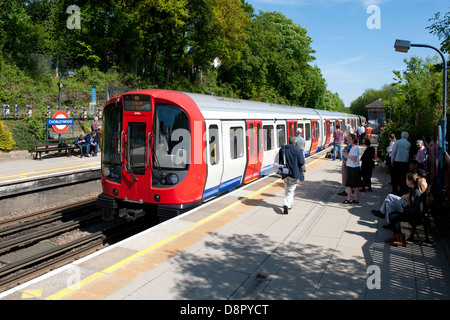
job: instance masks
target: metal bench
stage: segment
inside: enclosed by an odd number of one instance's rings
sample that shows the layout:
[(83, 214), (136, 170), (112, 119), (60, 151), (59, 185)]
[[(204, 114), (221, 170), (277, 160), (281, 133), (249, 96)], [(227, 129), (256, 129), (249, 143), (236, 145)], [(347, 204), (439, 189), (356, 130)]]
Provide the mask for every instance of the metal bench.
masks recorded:
[(60, 139), (35, 140), (33, 140), (33, 148), (28, 151), (33, 154), (33, 159), (38, 159), (42, 160), (42, 153), (57, 152), (65, 151), (65, 156), (71, 156), (72, 151), (79, 148), (76, 144), (75, 146), (74, 138), (64, 138)]

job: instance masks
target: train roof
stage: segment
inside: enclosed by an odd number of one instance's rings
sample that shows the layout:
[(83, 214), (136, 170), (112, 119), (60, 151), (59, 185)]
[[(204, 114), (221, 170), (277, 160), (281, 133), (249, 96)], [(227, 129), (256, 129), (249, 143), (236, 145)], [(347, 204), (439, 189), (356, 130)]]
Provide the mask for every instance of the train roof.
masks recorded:
[(306, 119), (315, 118), (320, 114), (323, 118), (342, 118), (354, 115), (344, 113), (321, 110), (276, 104), (232, 98), (214, 96), (183, 92), (188, 96), (196, 103), (206, 120), (207, 119), (252, 119), (256, 113), (259, 118), (276, 119), (295, 119), (302, 118)]
[(194, 101), (205, 119), (220, 119), (225, 120), (248, 119), (256, 118), (261, 119), (309, 119), (318, 118), (318, 114), (325, 119), (338, 119), (359, 116), (345, 113), (314, 109), (291, 106), (233, 98), (222, 97), (211, 95), (197, 94), (199, 93), (180, 92), (161, 89), (146, 89), (127, 92), (111, 99), (107, 104), (112, 103), (118, 98), (124, 95), (131, 94), (150, 94), (170, 101), (172, 99), (176, 101), (181, 100), (183, 95), (187, 96)]

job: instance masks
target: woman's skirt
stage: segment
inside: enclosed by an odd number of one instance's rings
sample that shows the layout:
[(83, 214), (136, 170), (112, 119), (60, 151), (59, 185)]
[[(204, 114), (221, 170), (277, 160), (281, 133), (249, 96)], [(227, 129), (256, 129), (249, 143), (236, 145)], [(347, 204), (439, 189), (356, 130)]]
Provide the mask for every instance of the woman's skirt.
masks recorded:
[(351, 167), (347, 167), (347, 172), (346, 187), (357, 188), (362, 187), (362, 184), (360, 167), (355, 167), (357, 168)]

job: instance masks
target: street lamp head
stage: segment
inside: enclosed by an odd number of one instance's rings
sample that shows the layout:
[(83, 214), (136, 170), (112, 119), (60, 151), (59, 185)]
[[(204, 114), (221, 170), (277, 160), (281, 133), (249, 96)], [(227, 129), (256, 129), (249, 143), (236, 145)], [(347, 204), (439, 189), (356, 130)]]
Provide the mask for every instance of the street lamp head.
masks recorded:
[(74, 76), (74, 72), (72, 71), (68, 71), (66, 72), (61, 76), (73, 77)]
[(396, 93), (400, 92), (400, 91), (393, 89), (391, 89), (391, 93)]
[(409, 50), (411, 46), (411, 42), (406, 40), (402, 40), (396, 39), (396, 40), (394, 45), (395, 51), (400, 52), (407, 53)]

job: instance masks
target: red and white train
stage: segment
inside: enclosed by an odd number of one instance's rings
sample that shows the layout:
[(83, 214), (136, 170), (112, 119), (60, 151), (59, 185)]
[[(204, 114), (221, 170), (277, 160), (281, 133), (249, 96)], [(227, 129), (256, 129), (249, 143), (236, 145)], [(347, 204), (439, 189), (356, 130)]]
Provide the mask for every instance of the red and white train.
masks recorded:
[(310, 156), (330, 146), (334, 129), (337, 123), (344, 129), (355, 129), (365, 118), (355, 115), (213, 96), (155, 89), (128, 92), (109, 100), (104, 107), (103, 117), (102, 178), (103, 193), (98, 197), (97, 205), (101, 208), (104, 219), (109, 220), (119, 217), (133, 220), (145, 214), (155, 214), (168, 217), (176, 215), (231, 190), (274, 172), (274, 165), (280, 147), (301, 127), (306, 141), (305, 156)]

